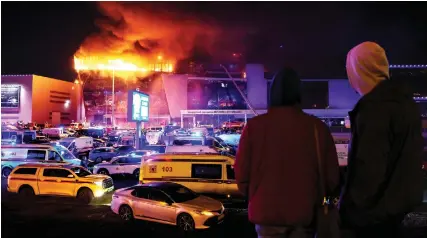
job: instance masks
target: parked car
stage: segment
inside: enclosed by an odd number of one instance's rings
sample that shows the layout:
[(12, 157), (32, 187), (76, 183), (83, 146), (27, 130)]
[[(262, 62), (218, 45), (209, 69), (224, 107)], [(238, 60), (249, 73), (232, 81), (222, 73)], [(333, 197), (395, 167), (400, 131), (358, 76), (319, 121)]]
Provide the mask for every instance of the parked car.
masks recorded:
[(119, 214), (122, 219), (126, 221), (137, 219), (153, 221), (160, 223), (178, 226), (181, 231), (188, 232), (198, 229), (205, 229), (217, 224), (223, 222), (225, 216), (224, 212), (224, 208), (221, 202), (208, 197), (202, 196), (183, 186), (175, 183), (165, 182), (155, 182), (117, 190), (114, 194), (111, 204), (111, 208), (114, 213)]
[(93, 139), (93, 147), (96, 148), (101, 147), (105, 147), (106, 145), (106, 141), (102, 139)]
[(135, 148), (131, 145), (123, 145), (116, 147), (116, 148), (118, 155), (125, 155), (135, 150)]
[(103, 162), (98, 164), (93, 167), (93, 172), (97, 174), (103, 174), (107, 175), (118, 174), (129, 174), (134, 176), (134, 177), (138, 179), (139, 178), (139, 174), (141, 161), (141, 157), (121, 156), (116, 157), (112, 158), (110, 162)]
[(93, 149), (89, 154), (89, 160), (94, 162), (96, 163), (100, 163), (103, 161), (109, 161), (114, 157), (118, 155), (118, 154), (115, 148), (111, 147), (98, 147), (100, 148)]
[(115, 148), (113, 147), (100, 147), (93, 150), (89, 153), (89, 160), (97, 164), (98, 163), (102, 163), (100, 162), (105, 161), (109, 162), (114, 157), (122, 155), (125, 155), (136, 149), (132, 146), (120, 146)]
[(136, 150), (131, 152), (127, 155), (133, 157), (138, 157), (149, 156), (153, 154), (157, 154), (159, 152), (152, 150)]
[(7, 187), (9, 192), (16, 193), (28, 197), (36, 195), (62, 196), (75, 197), (83, 203), (90, 203), (94, 197), (99, 197), (114, 190), (113, 181), (109, 176), (103, 175), (93, 175), (83, 167), (70, 165), (52, 164), (27, 164), (16, 167), (9, 176)]

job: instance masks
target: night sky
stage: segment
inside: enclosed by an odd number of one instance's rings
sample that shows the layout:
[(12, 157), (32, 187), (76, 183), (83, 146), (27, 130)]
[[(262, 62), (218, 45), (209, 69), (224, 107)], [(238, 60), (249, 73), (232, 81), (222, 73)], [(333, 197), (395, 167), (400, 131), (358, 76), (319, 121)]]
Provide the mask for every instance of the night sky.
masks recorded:
[[(210, 2), (197, 3), (189, 2), (172, 3), (136, 3), (147, 9), (162, 9), (164, 15), (158, 16), (168, 20), (169, 12), (175, 16), (174, 20), (191, 17), (193, 22), (203, 22), (208, 25), (213, 25), (222, 32), (218, 37), (218, 43), (207, 49), (195, 50), (187, 57), (201, 61), (222, 62), (231, 61), (227, 56), (237, 52), (242, 54), (242, 60), (246, 62), (264, 63), (267, 69), (273, 71), (283, 65), (295, 67), (303, 78), (345, 78), (345, 57), (349, 49), (359, 43), (368, 40), (377, 42), (387, 50), (390, 64), (427, 64), (427, 19), (426, 15), (427, 3), (418, 2), (402, 3), (397, 2), (385, 3), (351, 2), (347, 3), (330, 2), (326, 3), (292, 2), (238, 2), (232, 3)], [(72, 66), (73, 56), (87, 36), (98, 31), (95, 20), (103, 17), (96, 3), (81, 2), (2, 2), (2, 34), (1, 38), (2, 54), (1, 74), (34, 74), (68, 80), (72, 80), (75, 76)]]

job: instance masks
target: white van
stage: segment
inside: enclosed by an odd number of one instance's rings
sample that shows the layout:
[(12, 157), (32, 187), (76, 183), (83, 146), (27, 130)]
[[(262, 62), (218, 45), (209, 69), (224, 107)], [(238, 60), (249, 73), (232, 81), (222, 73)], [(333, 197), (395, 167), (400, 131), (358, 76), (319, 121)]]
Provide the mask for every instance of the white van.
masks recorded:
[(50, 145), (16, 145), (14, 146), (2, 146), (1, 153), (1, 162), (2, 176), (7, 177), (14, 168), (19, 165), (28, 163), (43, 162), (52, 162), (56, 163), (60, 162), (69, 163), (80, 166), (81, 161), (77, 159), (64, 147), (60, 148), (56, 148)]
[(58, 141), (58, 143), (66, 148), (72, 153), (78, 157), (81, 158), (84, 156), (88, 156), (89, 152), (94, 148), (93, 142), (93, 138), (91, 137), (84, 136), (82, 137), (77, 137), (79, 138), (74, 137), (64, 138)]
[(63, 138), (68, 137), (68, 135), (64, 133), (62, 128), (45, 128), (42, 130), (42, 134), (45, 135), (50, 138)]
[(228, 198), (242, 198), (242, 194), (238, 190), (233, 167), (234, 163), (234, 159), (230, 157), (217, 154), (209, 154), (176, 153), (172, 154), (156, 154), (145, 158), (141, 164), (139, 183), (147, 183), (157, 181), (167, 181), (177, 183), (187, 187), (199, 193), (224, 196)]
[(89, 150), (89, 151), (93, 149), (93, 138), (91, 137), (84, 136), (82, 137), (77, 137), (79, 138), (73, 137), (64, 138), (58, 141), (59, 143), (60, 144), (65, 147), (69, 150), (71, 151), (76, 150), (80, 151)]
[(149, 145), (154, 145), (163, 143), (162, 142), (162, 137), (163, 133), (160, 131), (148, 131), (145, 136), (147, 141)]
[(159, 132), (163, 133), (164, 131), (164, 126), (152, 126), (147, 128), (147, 132)]

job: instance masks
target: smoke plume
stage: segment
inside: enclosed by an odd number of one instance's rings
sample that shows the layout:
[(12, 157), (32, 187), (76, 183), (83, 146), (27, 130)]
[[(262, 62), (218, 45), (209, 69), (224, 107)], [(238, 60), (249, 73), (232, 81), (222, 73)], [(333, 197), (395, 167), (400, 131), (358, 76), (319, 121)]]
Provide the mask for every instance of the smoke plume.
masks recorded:
[[(191, 57), (194, 52), (202, 52), (206, 54), (213, 55), (231, 54), (235, 49), (239, 50), (235, 43), (240, 40), (234, 36), (241, 34), (234, 31), (232, 33), (228, 30), (215, 24), (213, 20), (208, 18), (195, 17), (191, 14), (186, 12), (181, 9), (171, 10), (167, 3), (145, 3), (123, 2), (99, 2), (99, 9), (104, 17), (95, 21), (99, 31), (87, 37), (76, 54), (77, 57), (85, 57), (100, 56), (121, 58), (125, 58), (143, 64), (147, 63), (158, 55), (162, 55), (166, 60), (177, 61)], [(232, 39), (228, 38), (233, 35)]]

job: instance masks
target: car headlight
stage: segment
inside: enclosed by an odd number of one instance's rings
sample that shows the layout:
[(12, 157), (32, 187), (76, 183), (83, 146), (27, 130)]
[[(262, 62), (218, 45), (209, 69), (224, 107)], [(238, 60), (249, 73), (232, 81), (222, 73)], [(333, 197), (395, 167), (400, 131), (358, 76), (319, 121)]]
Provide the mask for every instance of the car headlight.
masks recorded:
[(194, 212), (200, 215), (211, 216), (215, 215), (211, 212), (209, 211), (203, 211), (195, 210)]
[(102, 181), (98, 181), (94, 182), (94, 184), (98, 186), (102, 186)]

